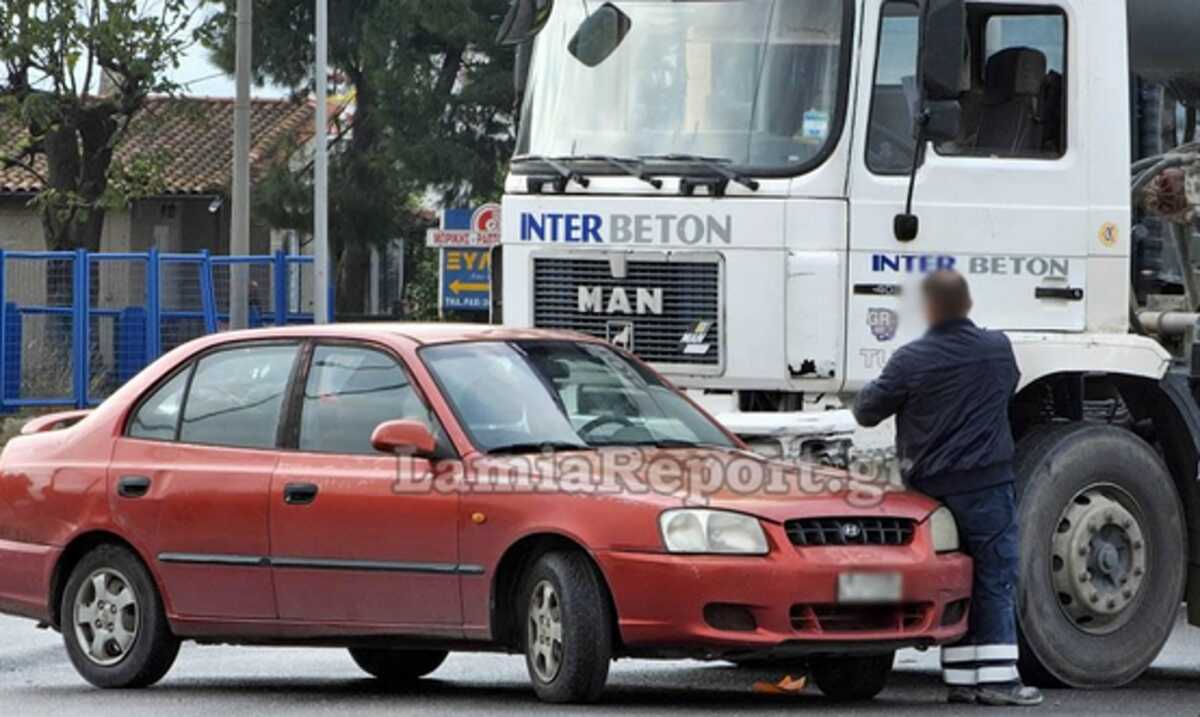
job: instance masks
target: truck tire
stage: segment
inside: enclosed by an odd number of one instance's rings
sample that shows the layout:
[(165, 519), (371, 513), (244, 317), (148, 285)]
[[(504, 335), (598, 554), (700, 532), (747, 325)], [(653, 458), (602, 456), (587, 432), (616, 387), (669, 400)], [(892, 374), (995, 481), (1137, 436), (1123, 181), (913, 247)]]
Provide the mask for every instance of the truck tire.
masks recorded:
[(586, 556), (578, 551), (554, 551), (541, 556), (524, 575), (518, 595), (519, 625), (529, 674), (537, 696), (545, 702), (561, 704), (595, 702), (605, 687), (612, 658), (612, 617), (608, 597), (599, 575)]
[(1018, 479), (1021, 572), (1018, 602), (1021, 674), (1026, 681), (1040, 686), (1090, 688), (1121, 686), (1139, 677), (1156, 658), (1172, 631), (1183, 595), (1186, 566), (1186, 535), (1181, 504), (1170, 474), (1152, 447), (1129, 431), (1105, 425), (1079, 423), (1039, 428), (1023, 439), (1018, 447), (1015, 467)]
[(172, 633), (153, 579), (138, 557), (123, 547), (105, 544), (99, 546), (84, 556), (72, 570), (62, 595), (61, 608), (61, 631), (69, 658), (80, 675), (94, 686), (106, 689), (128, 689), (148, 687), (162, 679), (170, 669), (178, 654), (180, 642)]
[(444, 662), (448, 655), (447, 651), (433, 650), (400, 650), (351, 648), (349, 652), (355, 663), (364, 671), (390, 686), (405, 686), (435, 671)]
[(884, 689), (894, 664), (895, 652), (883, 655), (856, 657), (827, 658), (815, 660), (811, 663), (813, 681), (825, 696), (836, 702), (859, 702), (872, 700)]

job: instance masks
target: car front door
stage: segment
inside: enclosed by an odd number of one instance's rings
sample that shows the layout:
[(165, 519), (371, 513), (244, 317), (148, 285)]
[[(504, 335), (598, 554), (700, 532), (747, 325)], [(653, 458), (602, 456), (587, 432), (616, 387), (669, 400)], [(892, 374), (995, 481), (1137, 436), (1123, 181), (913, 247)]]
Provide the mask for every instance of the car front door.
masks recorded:
[(377, 453), (371, 446), (370, 435), (379, 424), (396, 418), (424, 421), (445, 446), (437, 421), (404, 366), (387, 350), (360, 344), (318, 343), (313, 346), (295, 389), (288, 452), (282, 456), (271, 485), (270, 506), (272, 561), (280, 619), (290, 621), (392, 625), (458, 634), (461, 624), (458, 553), (458, 496), (455, 490), (436, 491), (427, 481), (430, 463)]
[(269, 553), (267, 499), (277, 460), (277, 429), (299, 346), (294, 343), (238, 345), (213, 351), (185, 364), (151, 390), (135, 408), (122, 437), (117, 439), (110, 468), (110, 500), (115, 521), (152, 562), (163, 583), (168, 610), (182, 619), (271, 619), (275, 617), (274, 590), (266, 560)]

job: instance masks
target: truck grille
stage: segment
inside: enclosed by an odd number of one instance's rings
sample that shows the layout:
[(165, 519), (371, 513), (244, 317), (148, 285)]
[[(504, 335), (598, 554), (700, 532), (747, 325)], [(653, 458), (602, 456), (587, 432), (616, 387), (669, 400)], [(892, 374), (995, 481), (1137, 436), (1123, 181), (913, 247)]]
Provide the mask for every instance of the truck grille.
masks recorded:
[[(617, 343), (649, 363), (713, 370), (721, 366), (723, 354), (723, 327), (721, 323), (721, 273), (719, 259), (708, 259), (664, 257), (663, 261), (627, 259), (625, 278), (615, 279), (608, 257), (534, 258), (534, 325), (538, 328), (577, 331)], [(581, 312), (580, 288), (591, 293), (599, 289), (600, 304)], [(661, 295), (661, 315), (638, 301), (638, 290), (643, 290), (643, 296)], [(692, 337), (692, 352), (686, 351), (685, 335), (692, 334), (702, 322), (708, 331), (699, 339)], [(629, 303), (613, 302), (613, 291), (620, 291)], [(615, 339), (621, 334), (632, 337), (632, 345), (628, 346)], [(706, 346), (701, 352), (695, 344)]]
[(794, 545), (804, 547), (860, 545), (887, 546), (905, 546), (912, 542), (916, 521), (899, 518), (873, 518), (821, 518), (792, 520), (785, 523), (786, 532)]

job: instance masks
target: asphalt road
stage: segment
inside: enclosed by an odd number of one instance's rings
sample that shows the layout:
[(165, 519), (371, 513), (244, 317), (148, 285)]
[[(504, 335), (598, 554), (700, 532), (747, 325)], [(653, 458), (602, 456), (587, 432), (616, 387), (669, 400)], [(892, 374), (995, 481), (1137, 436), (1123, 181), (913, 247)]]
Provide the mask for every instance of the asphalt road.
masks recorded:
[[(352, 715), (475, 715), (588, 713), (629, 715), (728, 714), (896, 715), (961, 714), (962, 709), (944, 704), (936, 669), (937, 653), (901, 652), (890, 686), (875, 702), (849, 709), (827, 702), (814, 690), (797, 696), (765, 697), (750, 692), (755, 679), (779, 679), (776, 673), (736, 669), (724, 663), (622, 661), (615, 664), (602, 705), (585, 709), (565, 709), (540, 704), (529, 689), (524, 663), (519, 657), (462, 654), (453, 656), (414, 691), (386, 692), (364, 677), (344, 651), (184, 646), (174, 669), (158, 687), (136, 692), (100, 692), (89, 687), (73, 672), (56, 633), (35, 630), (32, 623), (0, 616), (0, 714), (65, 716), (79, 714), (132, 716), (321, 714)], [(1052, 691), (1041, 713), (1084, 715), (1200, 715), (1200, 629), (1180, 627), (1153, 669), (1134, 685), (1120, 690), (1098, 692)], [(1006, 711), (978, 708), (990, 715)]]

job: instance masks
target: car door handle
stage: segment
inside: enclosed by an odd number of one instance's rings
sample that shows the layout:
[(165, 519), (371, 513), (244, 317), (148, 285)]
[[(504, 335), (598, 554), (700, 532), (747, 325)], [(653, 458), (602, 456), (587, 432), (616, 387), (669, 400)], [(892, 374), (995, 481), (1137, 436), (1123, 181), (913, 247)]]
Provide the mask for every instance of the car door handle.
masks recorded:
[(290, 483), (285, 486), (284, 491), (284, 500), (287, 505), (308, 505), (313, 503), (318, 495), (319, 489), (317, 485), (309, 483)]
[(118, 481), (117, 490), (118, 495), (123, 498), (134, 499), (141, 498), (147, 495), (151, 487), (152, 483), (149, 478), (142, 476), (131, 476), (122, 476)]

